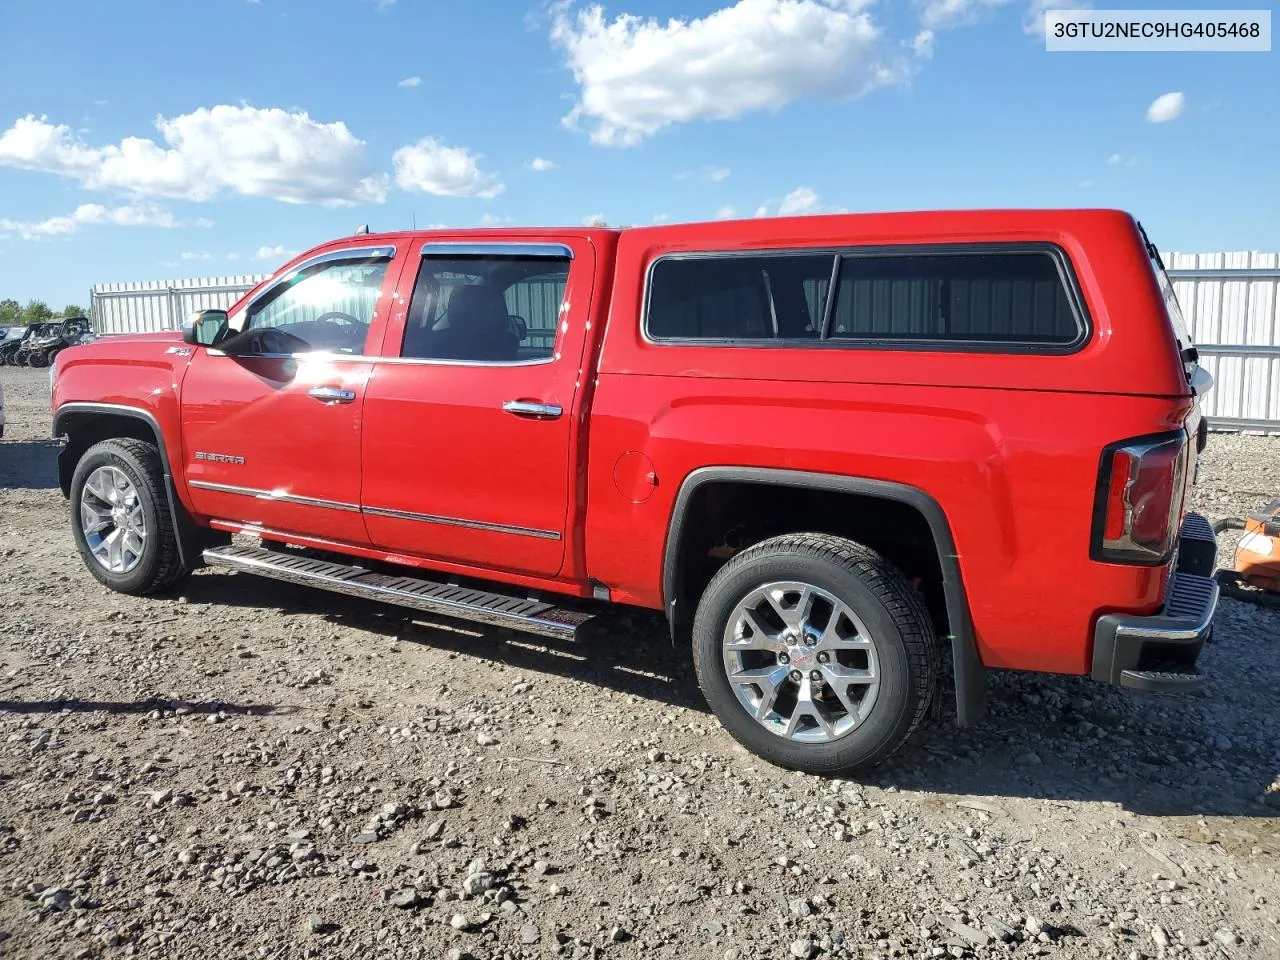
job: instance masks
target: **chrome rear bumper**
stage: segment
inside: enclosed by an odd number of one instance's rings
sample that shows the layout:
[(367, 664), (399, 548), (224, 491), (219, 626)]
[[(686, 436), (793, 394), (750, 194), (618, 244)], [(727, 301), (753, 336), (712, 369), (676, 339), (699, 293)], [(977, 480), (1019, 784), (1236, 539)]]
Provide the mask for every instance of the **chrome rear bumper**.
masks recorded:
[(1195, 514), (1186, 516), (1181, 533), (1186, 545), (1180, 550), (1178, 568), (1170, 577), (1163, 609), (1155, 615), (1108, 614), (1100, 617), (1095, 628), (1091, 678), (1136, 689), (1170, 692), (1189, 692), (1200, 689), (1203, 681), (1194, 668), (1203, 644), (1210, 636), (1219, 596), (1219, 586), (1211, 574), (1217, 542), (1205, 518)]

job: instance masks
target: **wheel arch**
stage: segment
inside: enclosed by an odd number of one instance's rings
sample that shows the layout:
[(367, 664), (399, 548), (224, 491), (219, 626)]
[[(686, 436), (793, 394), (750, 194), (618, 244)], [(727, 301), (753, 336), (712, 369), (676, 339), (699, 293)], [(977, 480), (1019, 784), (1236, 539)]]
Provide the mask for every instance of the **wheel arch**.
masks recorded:
[(693, 610), (680, 609), (681, 585), (686, 559), (685, 540), (695, 516), (699, 493), (714, 484), (734, 484), (777, 488), (788, 491), (818, 491), (870, 500), (886, 501), (917, 513), (929, 531), (941, 576), (941, 589), (949, 633), (957, 707), (957, 724), (965, 727), (977, 722), (985, 711), (986, 695), (984, 668), (978, 653), (953, 534), (941, 505), (927, 492), (905, 484), (874, 479), (773, 468), (722, 466), (708, 466), (692, 471), (682, 483), (672, 508), (663, 555), (662, 586), (663, 607), (675, 642), (682, 624), (692, 623)]
[(194, 522), (177, 493), (172, 470), (172, 463), (162, 428), (154, 415), (143, 408), (119, 404), (88, 402), (68, 402), (58, 408), (53, 417), (53, 437), (67, 439), (58, 457), (59, 483), (64, 497), (70, 497), (72, 478), (79, 460), (89, 448), (100, 441), (128, 437), (156, 444), (161, 460), (168, 508), (177, 537), (179, 557), (188, 570), (200, 565), (203, 551), (212, 533)]

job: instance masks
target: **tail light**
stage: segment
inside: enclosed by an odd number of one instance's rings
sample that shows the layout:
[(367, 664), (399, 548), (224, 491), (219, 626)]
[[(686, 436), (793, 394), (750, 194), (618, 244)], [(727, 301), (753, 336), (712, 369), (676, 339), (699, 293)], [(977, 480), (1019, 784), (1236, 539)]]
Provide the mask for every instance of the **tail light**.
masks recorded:
[(1095, 507), (1091, 555), (1098, 561), (1155, 566), (1167, 562), (1172, 553), (1181, 516), (1183, 481), (1188, 453), (1186, 432), (1151, 437), (1135, 438), (1110, 445), (1103, 451)]

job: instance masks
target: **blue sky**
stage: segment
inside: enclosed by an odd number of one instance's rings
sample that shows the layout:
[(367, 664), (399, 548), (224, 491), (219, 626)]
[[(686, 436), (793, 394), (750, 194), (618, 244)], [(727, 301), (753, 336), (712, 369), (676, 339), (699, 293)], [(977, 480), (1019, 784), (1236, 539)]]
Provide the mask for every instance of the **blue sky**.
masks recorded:
[(603, 4), (485, 0), (203, 0), (199, 3), (72, 0), (57, 5), (4, 2), (0, 93), (0, 297), (86, 303), (92, 283), (271, 271), (290, 254), (368, 223), (376, 230), (430, 225), (644, 223), (795, 213), (999, 206), (1116, 206), (1135, 211), (1165, 250), (1280, 249), (1280, 196), (1274, 175), (1280, 150), (1280, 71), (1275, 54), (1048, 53), (1033, 29), (1044, 0), (610, 0)]

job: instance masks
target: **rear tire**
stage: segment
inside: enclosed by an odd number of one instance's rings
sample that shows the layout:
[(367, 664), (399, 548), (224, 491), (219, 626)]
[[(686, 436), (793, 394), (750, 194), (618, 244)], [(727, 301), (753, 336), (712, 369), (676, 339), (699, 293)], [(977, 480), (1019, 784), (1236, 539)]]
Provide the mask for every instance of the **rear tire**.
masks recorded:
[(162, 590), (189, 572), (182, 565), (165, 483), (163, 465), (156, 445), (129, 437), (103, 441), (88, 448), (77, 464), (71, 481), (70, 498), (73, 537), (88, 569), (101, 583), (118, 592), (140, 595)]
[(49, 363), (48, 354), (44, 351), (30, 354), (28, 358), (28, 365), (34, 368), (42, 368), (47, 367)]
[(897, 568), (866, 546), (828, 534), (790, 534), (763, 541), (739, 553), (714, 576), (701, 598), (693, 626), (693, 657), (700, 685), (709, 705), (732, 736), (757, 755), (777, 765), (818, 775), (864, 769), (888, 757), (920, 726), (935, 694), (939, 672), (939, 646), (923, 600)]

